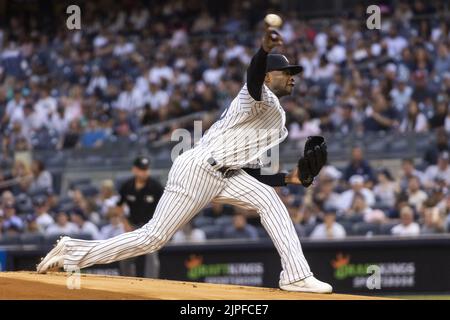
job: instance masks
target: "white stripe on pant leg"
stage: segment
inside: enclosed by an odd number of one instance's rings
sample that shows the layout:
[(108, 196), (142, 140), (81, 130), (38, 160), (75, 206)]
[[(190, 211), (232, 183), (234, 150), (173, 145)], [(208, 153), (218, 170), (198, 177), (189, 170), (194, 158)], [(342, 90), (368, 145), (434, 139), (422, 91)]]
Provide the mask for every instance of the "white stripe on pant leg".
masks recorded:
[[(243, 202), (251, 204), (258, 211), (261, 216), (261, 221), (272, 239), (280, 255), (283, 268), (280, 278), (282, 284), (295, 282), (308, 276), (312, 275), (308, 263), (304, 257), (300, 242), (288, 212), (281, 200), (273, 188), (263, 184), (243, 171), (242, 171), (228, 179), (227, 186), (218, 198), (231, 198), (230, 202)], [(220, 201), (226, 203), (226, 199)]]
[(132, 232), (126, 233), (110, 239), (101, 241), (82, 241), (74, 239), (67, 241), (65, 266), (77, 266), (82, 268), (97, 264), (104, 264), (133, 257), (139, 255), (156, 251), (162, 247), (183, 224), (190, 220), (194, 215), (211, 201), (223, 188), (224, 184), (222, 178), (211, 171), (206, 170), (204, 166), (197, 161), (183, 158), (174, 163), (171, 179), (167, 184), (165, 191), (158, 204), (155, 213), (154, 218), (141, 228)]

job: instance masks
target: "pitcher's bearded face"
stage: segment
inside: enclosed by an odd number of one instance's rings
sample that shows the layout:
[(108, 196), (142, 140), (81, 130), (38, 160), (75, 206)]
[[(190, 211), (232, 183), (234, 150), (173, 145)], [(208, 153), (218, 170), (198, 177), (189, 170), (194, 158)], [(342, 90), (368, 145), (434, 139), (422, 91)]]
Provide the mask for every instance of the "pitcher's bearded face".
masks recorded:
[(293, 75), (287, 70), (278, 70), (272, 71), (267, 73), (265, 81), (267, 85), (274, 94), (278, 97), (286, 96), (291, 94), (294, 86), (295, 82)]

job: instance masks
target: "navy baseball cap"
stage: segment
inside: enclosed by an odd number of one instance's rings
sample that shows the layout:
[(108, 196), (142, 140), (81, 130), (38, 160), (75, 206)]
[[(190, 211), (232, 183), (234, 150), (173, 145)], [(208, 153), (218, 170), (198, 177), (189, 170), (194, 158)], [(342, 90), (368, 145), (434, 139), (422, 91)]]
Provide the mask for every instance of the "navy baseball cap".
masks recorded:
[(288, 70), (291, 75), (294, 75), (299, 73), (303, 71), (303, 67), (299, 65), (290, 65), (288, 60), (285, 55), (279, 54), (268, 54), (267, 58), (266, 71), (266, 72), (275, 71), (279, 71)]
[(139, 156), (134, 160), (133, 165), (134, 166), (142, 170), (146, 170), (148, 169), (150, 164), (150, 160), (146, 157), (142, 156)]

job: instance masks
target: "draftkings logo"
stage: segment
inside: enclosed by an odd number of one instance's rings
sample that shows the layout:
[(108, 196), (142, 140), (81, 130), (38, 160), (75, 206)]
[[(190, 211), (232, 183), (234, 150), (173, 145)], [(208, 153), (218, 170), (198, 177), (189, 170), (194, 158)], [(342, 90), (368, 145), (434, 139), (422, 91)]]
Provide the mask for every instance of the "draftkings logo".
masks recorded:
[(205, 264), (202, 256), (198, 255), (190, 255), (188, 259), (185, 262), (185, 266), (187, 270), (187, 279), (197, 281), (202, 280), (208, 283), (231, 284), (262, 286), (263, 282), (264, 265), (260, 262), (230, 263), (223, 263)]
[(337, 253), (336, 258), (331, 261), (331, 265), (334, 270), (334, 278), (341, 281), (351, 279), (353, 288), (360, 288), (365, 287), (369, 290), (387, 288), (392, 288), (413, 287), (415, 284), (415, 272), (416, 270), (414, 262), (383, 262), (351, 263), (351, 257), (349, 254)]

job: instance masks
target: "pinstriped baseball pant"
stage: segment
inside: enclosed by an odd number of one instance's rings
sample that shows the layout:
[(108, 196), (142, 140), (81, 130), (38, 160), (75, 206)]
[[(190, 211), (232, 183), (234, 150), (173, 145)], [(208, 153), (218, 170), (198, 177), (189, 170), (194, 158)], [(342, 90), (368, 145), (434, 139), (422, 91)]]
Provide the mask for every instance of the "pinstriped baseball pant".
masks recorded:
[(206, 161), (207, 155), (198, 147), (184, 153), (175, 160), (169, 174), (164, 193), (159, 202), (153, 217), (148, 223), (141, 228), (106, 240), (96, 240), (92, 241), (73, 239), (68, 240), (65, 245), (64, 252), (65, 256), (64, 265), (65, 270), (72, 270), (76, 267), (83, 268), (98, 264), (105, 264), (157, 251), (168, 242), (176, 231), (189, 221), (203, 208), (211, 201), (226, 203), (256, 210), (260, 216), (262, 224), (270, 236), (281, 258), (282, 270), (280, 277), (280, 285), (287, 284), (306, 278), (312, 274), (303, 253), (300, 242), (287, 210), (274, 189), (260, 182), (242, 170), (235, 171), (230, 177), (224, 178), (221, 173), (214, 170)]

